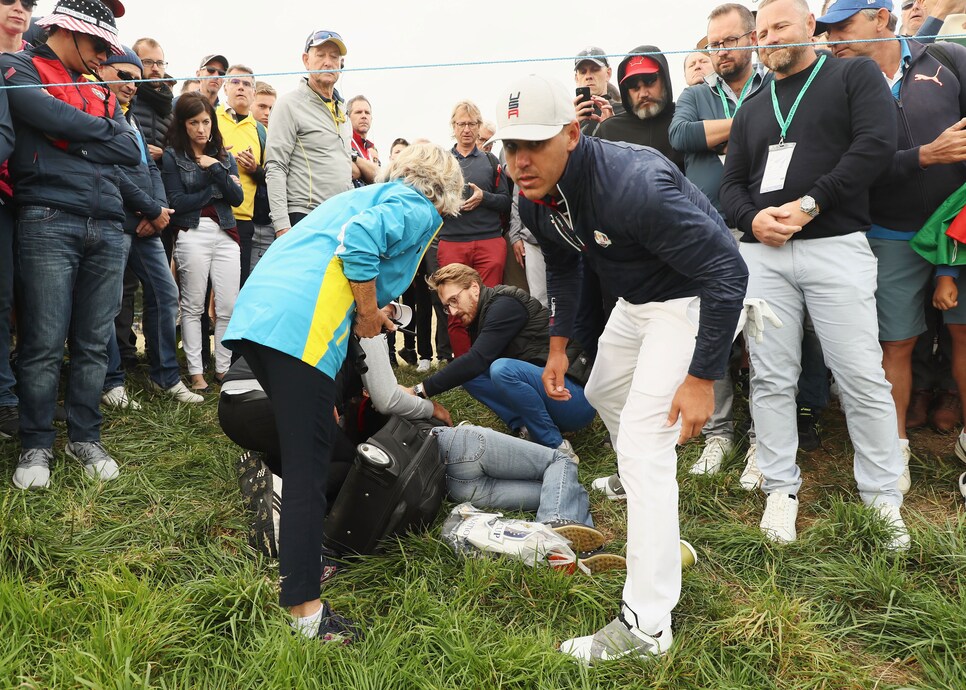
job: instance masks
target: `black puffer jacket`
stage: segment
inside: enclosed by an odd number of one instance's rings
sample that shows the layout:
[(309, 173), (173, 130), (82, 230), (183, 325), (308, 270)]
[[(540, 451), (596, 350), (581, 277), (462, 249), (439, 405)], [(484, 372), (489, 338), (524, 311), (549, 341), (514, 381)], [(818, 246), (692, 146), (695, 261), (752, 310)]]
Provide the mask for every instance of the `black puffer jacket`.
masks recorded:
[(164, 149), (166, 135), (173, 118), (173, 94), (167, 86), (162, 84), (158, 89), (154, 83), (139, 83), (137, 92), (137, 96), (132, 106), (135, 115), (141, 128), (141, 132), (147, 144)]

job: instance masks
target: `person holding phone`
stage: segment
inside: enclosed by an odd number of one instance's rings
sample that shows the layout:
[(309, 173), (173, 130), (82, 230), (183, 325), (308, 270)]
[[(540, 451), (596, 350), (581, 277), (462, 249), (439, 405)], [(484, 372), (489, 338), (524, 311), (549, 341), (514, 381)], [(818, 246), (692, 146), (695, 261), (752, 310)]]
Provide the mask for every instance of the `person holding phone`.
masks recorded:
[(575, 112), (583, 134), (593, 134), (600, 122), (624, 111), (618, 91), (610, 82), (612, 72), (605, 51), (598, 47), (592, 46), (584, 49), (578, 53), (575, 59), (574, 75), (576, 86), (576, 96), (574, 100)]

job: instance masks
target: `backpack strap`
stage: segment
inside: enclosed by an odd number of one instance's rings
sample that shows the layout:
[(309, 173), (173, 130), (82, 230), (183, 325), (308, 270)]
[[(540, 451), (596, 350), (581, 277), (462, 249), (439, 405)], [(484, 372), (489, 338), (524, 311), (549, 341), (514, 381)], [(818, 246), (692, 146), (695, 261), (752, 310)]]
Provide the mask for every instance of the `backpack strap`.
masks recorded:
[(492, 169), (494, 177), (493, 186), (493, 190), (495, 193), (499, 186), (499, 184), (503, 171), (498, 159), (494, 154), (487, 152), (486, 154)]

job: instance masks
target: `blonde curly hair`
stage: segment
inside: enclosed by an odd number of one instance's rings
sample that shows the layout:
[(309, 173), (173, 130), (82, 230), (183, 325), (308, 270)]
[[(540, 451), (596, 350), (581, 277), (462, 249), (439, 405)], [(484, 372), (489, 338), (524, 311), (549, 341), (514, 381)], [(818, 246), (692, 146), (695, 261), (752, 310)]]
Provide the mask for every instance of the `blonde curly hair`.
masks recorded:
[(463, 201), (464, 180), (462, 171), (455, 157), (448, 151), (432, 143), (414, 143), (399, 153), (383, 171), (378, 178), (380, 182), (399, 180), (412, 187), (428, 198), (442, 216), (457, 216)]

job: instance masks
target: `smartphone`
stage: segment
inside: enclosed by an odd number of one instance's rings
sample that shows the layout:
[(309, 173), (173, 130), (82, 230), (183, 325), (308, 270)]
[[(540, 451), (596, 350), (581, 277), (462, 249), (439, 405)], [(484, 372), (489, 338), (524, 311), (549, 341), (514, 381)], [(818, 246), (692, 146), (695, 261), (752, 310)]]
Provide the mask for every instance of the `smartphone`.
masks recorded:
[(576, 91), (576, 95), (579, 99), (578, 104), (585, 102), (591, 99), (591, 92), (589, 86), (585, 86), (583, 87), (577, 87), (575, 91)]

